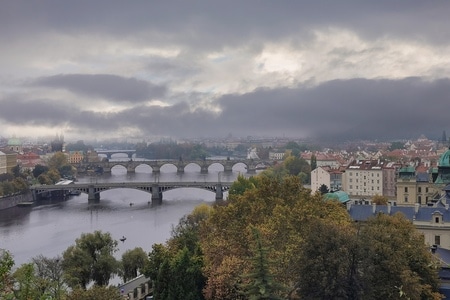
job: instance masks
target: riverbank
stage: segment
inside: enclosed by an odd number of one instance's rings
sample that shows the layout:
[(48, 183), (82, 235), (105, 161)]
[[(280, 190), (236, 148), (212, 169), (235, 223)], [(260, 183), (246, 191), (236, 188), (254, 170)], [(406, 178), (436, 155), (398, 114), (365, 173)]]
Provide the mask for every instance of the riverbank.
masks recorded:
[(21, 203), (29, 203), (33, 201), (31, 193), (27, 192), (29, 193), (22, 194), (18, 194), (4, 197), (0, 198), (0, 210), (2, 210), (17, 206)]

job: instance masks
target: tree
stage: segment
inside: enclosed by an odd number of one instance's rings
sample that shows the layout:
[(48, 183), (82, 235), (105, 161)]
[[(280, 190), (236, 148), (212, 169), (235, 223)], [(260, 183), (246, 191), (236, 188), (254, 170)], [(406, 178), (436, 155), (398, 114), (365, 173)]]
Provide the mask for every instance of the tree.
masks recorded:
[(50, 180), (52, 184), (53, 184), (59, 181), (61, 178), (60, 174), (58, 170), (51, 168), (46, 174), (47, 176)]
[(73, 288), (78, 286), (85, 289), (89, 282), (92, 281), (97, 285), (104, 286), (108, 284), (112, 275), (117, 273), (118, 264), (113, 255), (117, 250), (118, 241), (112, 239), (111, 234), (98, 231), (92, 233), (84, 233), (76, 240), (75, 244), (67, 248), (63, 254), (63, 269), (67, 277), (69, 285)]
[(305, 237), (305, 241), (299, 254), (300, 260), (298, 266), (298, 281), (296, 285), (298, 290), (293, 291), (304, 299), (362, 299), (361, 296), (362, 289), (360, 276), (357, 268), (359, 259), (356, 241), (356, 231), (352, 228), (350, 224), (345, 226), (328, 223), (322, 220), (316, 220), (311, 224), (310, 231)]
[(60, 170), (58, 169), (65, 165), (68, 164), (67, 158), (65, 154), (61, 152), (56, 152), (55, 154), (48, 159), (47, 166), (51, 169)]
[(32, 172), (34, 178), (37, 178), (42, 174), (46, 173), (49, 169), (47, 166), (42, 166), (44, 165), (37, 164), (34, 168)]
[(378, 195), (379, 194), (372, 196), (372, 203), (376, 204), (377, 205), (387, 205), (388, 201), (388, 198), (384, 196)]
[(404, 144), (403, 142), (395, 141), (397, 142), (392, 142), (389, 148), (389, 150), (393, 151), (394, 150), (400, 149), (404, 149)]
[(282, 299), (278, 295), (281, 285), (276, 283), (272, 274), (271, 274), (268, 257), (269, 249), (262, 244), (262, 240), (259, 230), (253, 227), (252, 230), (255, 244), (252, 249), (253, 255), (251, 258), (252, 271), (242, 276), (244, 283), (240, 285), (241, 292), (248, 300), (273, 300)]
[(245, 178), (244, 176), (239, 174), (238, 178), (234, 181), (232, 185), (230, 186), (229, 195), (242, 195), (247, 190), (255, 188), (257, 183), (256, 177)]
[(11, 296), (12, 298), (12, 285), (11, 270), (14, 265), (14, 261), (12, 257), (8, 251), (1, 249), (0, 250), (0, 299), (10, 299)]
[(329, 190), (327, 185), (323, 184), (319, 187), (319, 192), (323, 195), (329, 193)]
[(364, 293), (363, 298), (368, 299), (399, 299), (402, 294), (411, 300), (428, 299), (439, 299), (437, 269), (434, 265), (430, 251), (424, 242), (423, 237), (409, 220), (399, 213), (389, 216), (381, 213), (368, 220), (367, 225), (361, 228), (359, 239), (362, 259), (361, 266)]
[(311, 156), (311, 170), (315, 170), (317, 167), (317, 158), (313, 153)]
[(68, 295), (67, 300), (124, 300), (123, 296), (118, 292), (117, 288), (113, 287), (109, 287), (94, 285), (93, 287), (87, 290), (82, 289), (78, 288), (73, 291)]
[(142, 270), (146, 264), (148, 260), (148, 256), (147, 255), (142, 248), (138, 247), (131, 250), (127, 250), (126, 252), (122, 254), (121, 267), (121, 276), (124, 282), (126, 282), (131, 279), (136, 278)]
[(32, 261), (35, 267), (35, 272), (36, 276), (40, 279), (42, 288), (45, 288), (46, 294), (50, 296), (51, 298), (56, 300), (63, 299), (67, 293), (68, 288), (63, 276), (62, 261), (61, 257), (49, 258), (40, 255), (32, 259)]

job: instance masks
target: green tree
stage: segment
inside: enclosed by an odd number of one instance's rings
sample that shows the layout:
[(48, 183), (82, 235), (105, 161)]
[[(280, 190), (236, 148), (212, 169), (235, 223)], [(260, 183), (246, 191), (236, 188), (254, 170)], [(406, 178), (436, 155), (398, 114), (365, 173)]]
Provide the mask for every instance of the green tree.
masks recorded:
[(322, 220), (316, 220), (311, 225), (310, 230), (305, 237), (305, 242), (299, 254), (300, 260), (298, 266), (298, 281), (296, 285), (298, 289), (296, 293), (304, 299), (361, 299), (362, 288), (358, 268), (359, 257), (355, 230), (349, 225), (345, 226), (341, 225), (327, 223)]
[(412, 300), (427, 299), (439, 299), (437, 270), (434, 266), (430, 252), (424, 242), (423, 237), (409, 220), (400, 213), (390, 216), (381, 213), (367, 221), (367, 225), (362, 227), (359, 238), (362, 253), (361, 272), (363, 269), (364, 294), (363, 299), (399, 299), (401, 294)]
[(64, 279), (62, 265), (62, 259), (58, 256), (54, 258), (48, 258), (42, 255), (33, 258), (32, 261), (35, 267), (35, 272), (36, 276), (40, 279), (41, 290), (45, 289), (47, 295), (56, 300), (64, 299), (67, 293), (68, 287)]
[(124, 282), (137, 277), (147, 263), (148, 259), (147, 255), (142, 248), (138, 247), (131, 250), (127, 250), (122, 254), (121, 267), (121, 276)]
[(311, 156), (311, 170), (315, 170), (317, 167), (317, 158), (313, 153)]
[(329, 193), (329, 189), (327, 185), (323, 184), (319, 187), (319, 191), (322, 195), (325, 194)]
[(44, 184), (48, 185), (53, 183), (49, 176), (48, 175), (43, 173), (44, 174), (40, 174), (37, 178), (37, 179), (40, 184)]
[(45, 293), (45, 287), (41, 291), (41, 283), (39, 279), (35, 274), (34, 264), (30, 263), (22, 264), (13, 274), (15, 284), (14, 287), (14, 295), (17, 299), (22, 300), (35, 299), (39, 299), (43, 296), (48, 296)]
[(92, 281), (96, 284), (102, 286), (108, 285), (110, 279), (112, 275), (117, 274), (118, 268), (118, 263), (113, 255), (117, 250), (118, 241), (112, 239), (111, 234), (98, 231), (92, 233), (83, 233), (80, 237), (76, 239), (75, 244), (67, 248), (63, 254), (63, 269), (67, 277), (69, 285), (73, 288), (78, 286), (84, 289)]
[(247, 273), (242, 276), (244, 283), (240, 285), (241, 292), (248, 300), (272, 300), (283, 299), (277, 295), (281, 289), (281, 285), (275, 282), (273, 275), (271, 274), (268, 257), (269, 248), (263, 246), (262, 240), (259, 230), (253, 227), (252, 230), (255, 244), (252, 249), (253, 255), (251, 258), (251, 272)]
[(59, 181), (61, 178), (59, 171), (55, 169), (51, 168), (46, 174), (47, 176), (50, 180), (52, 184), (53, 184)]
[(11, 299), (13, 295), (12, 294), (12, 287), (13, 289), (11, 272), (13, 265), (14, 267), (14, 261), (12, 257), (8, 251), (1, 249), (0, 250), (0, 299)]
[(393, 151), (394, 150), (400, 149), (404, 149), (404, 144), (403, 142), (395, 141), (397, 142), (392, 142), (389, 148), (389, 150)]
[(229, 195), (242, 195), (247, 190), (255, 188), (257, 183), (256, 177), (245, 178), (243, 175), (239, 174), (238, 178), (234, 181), (230, 188), (229, 193)]
[(32, 172), (34, 178), (37, 178), (42, 174), (46, 173), (49, 169), (47, 166), (42, 166), (44, 165), (37, 164), (34, 168)]

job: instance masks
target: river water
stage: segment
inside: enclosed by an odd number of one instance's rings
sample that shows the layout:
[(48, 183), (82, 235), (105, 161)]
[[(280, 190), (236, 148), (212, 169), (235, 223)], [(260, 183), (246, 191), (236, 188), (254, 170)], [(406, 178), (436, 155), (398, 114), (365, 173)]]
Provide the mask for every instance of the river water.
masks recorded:
[[(47, 257), (52, 258), (62, 254), (83, 233), (88, 233), (98, 230), (110, 233), (119, 243), (116, 258), (120, 259), (123, 252), (140, 246), (148, 253), (154, 243), (164, 243), (170, 236), (172, 227), (178, 224), (179, 219), (192, 211), (194, 207), (203, 203), (213, 204), (215, 200), (215, 193), (204, 190), (192, 188), (184, 188), (163, 192), (163, 204), (155, 207), (150, 206), (151, 194), (142, 191), (131, 189), (115, 189), (102, 192), (99, 204), (88, 204), (87, 195), (73, 196), (66, 200), (56, 200), (31, 207), (16, 207), (0, 211), (0, 248), (9, 250), (14, 258), (16, 267), (41, 254)], [(78, 182), (88, 182), (161, 181), (193, 181), (230, 182), (235, 180), (240, 173), (245, 175), (245, 166), (237, 164), (230, 174), (224, 173), (222, 165), (211, 165), (208, 174), (200, 174), (200, 167), (196, 165), (188, 165), (183, 174), (177, 174), (175, 165), (166, 165), (161, 168), (161, 173), (157, 176), (153, 175), (150, 167), (142, 165), (137, 168), (135, 173), (127, 173), (126, 168), (115, 166), (111, 173), (96, 177), (88, 176), (78, 178)], [(127, 238), (123, 243), (118, 240), (123, 236)]]

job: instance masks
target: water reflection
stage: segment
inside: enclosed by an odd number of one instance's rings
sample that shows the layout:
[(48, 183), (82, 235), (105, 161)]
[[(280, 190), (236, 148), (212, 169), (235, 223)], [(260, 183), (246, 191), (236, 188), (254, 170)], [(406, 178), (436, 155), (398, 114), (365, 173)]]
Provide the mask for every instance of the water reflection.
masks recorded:
[[(169, 190), (163, 194), (163, 205), (151, 207), (151, 194), (142, 191), (131, 189), (116, 189), (102, 192), (100, 202), (96, 204), (88, 204), (87, 195), (83, 194), (61, 201), (49, 201), (33, 207), (16, 207), (6, 210), (0, 211), (0, 247), (8, 250), (13, 254), (17, 267), (40, 254), (49, 257), (54, 257), (61, 254), (68, 246), (72, 245), (81, 234), (98, 230), (111, 233), (114, 239), (118, 240), (123, 236), (127, 237), (125, 242), (119, 242), (119, 250), (115, 257), (119, 258), (124, 251), (137, 247), (141, 247), (146, 251), (150, 251), (153, 244), (165, 242), (170, 236), (172, 226), (176, 225), (181, 217), (191, 212), (194, 207), (202, 203), (212, 204), (215, 200), (215, 194), (209, 191), (191, 188)], [(138, 167), (135, 173), (127, 173), (125, 168), (115, 167), (111, 173), (98, 176), (79, 176), (78, 181), (83, 182), (101, 181), (106, 182), (141, 181), (214, 181), (221, 180), (222, 182), (233, 181), (240, 173), (245, 174), (245, 166), (237, 166), (233, 173), (225, 174), (221, 165), (211, 165), (209, 174), (200, 174), (198, 166), (192, 164), (187, 166), (183, 174), (177, 174), (171, 165), (162, 167), (159, 176), (152, 174), (151, 169), (144, 165)]]

